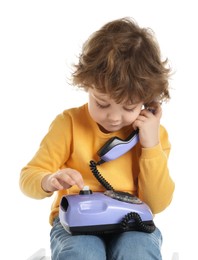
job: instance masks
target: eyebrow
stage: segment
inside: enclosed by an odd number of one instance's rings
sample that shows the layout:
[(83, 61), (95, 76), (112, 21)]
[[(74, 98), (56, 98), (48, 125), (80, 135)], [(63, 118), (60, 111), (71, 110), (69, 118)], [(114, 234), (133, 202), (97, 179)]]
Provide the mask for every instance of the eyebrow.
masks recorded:
[[(121, 105), (125, 108), (128, 108), (129, 106), (129, 109), (135, 109), (136, 108), (138, 104), (123, 104)], [(108, 100), (102, 99), (102, 98), (97, 96), (96, 94), (92, 93), (93, 97), (97, 99), (102, 102), (107, 102), (108, 104)]]
[(130, 107), (135, 108), (139, 105), (137, 104), (124, 104), (123, 103), (124, 107)]
[[(102, 99), (102, 98), (97, 96), (96, 94), (92, 93), (93, 97), (103, 102), (108, 102), (108, 100)], [(107, 99), (108, 99), (108, 98), (107, 97)]]

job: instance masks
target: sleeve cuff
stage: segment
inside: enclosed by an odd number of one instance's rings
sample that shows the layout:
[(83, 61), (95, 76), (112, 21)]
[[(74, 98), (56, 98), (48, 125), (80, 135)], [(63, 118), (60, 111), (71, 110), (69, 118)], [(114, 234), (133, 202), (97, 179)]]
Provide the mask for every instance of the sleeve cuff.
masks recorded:
[(141, 159), (150, 159), (158, 157), (162, 152), (163, 151), (161, 145), (162, 144), (159, 144), (151, 148), (142, 148), (141, 157)]
[(41, 185), (41, 184), (43, 177), (49, 174), (49, 173), (50, 172), (41, 174), (37, 180), (38, 187), (37, 185), (38, 188), (39, 186), (39, 192), (40, 196), (44, 198), (45, 197), (49, 197), (54, 193), (52, 192), (47, 192), (44, 190), (43, 189)]

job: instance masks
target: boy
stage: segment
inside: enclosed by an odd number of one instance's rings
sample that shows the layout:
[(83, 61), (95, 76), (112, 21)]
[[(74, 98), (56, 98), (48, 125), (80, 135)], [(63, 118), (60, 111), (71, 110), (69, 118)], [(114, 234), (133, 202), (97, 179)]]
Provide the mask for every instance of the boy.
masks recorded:
[(99, 236), (95, 235), (84, 235), (72, 236), (62, 226), (58, 216), (60, 199), (66, 194), (77, 194), (87, 184), (93, 192), (104, 192), (104, 188), (90, 172), (89, 163), (91, 159), (98, 161), (97, 151), (110, 137), (117, 136), (124, 139), (135, 129), (139, 129), (139, 141), (134, 148), (116, 160), (101, 165), (100, 170), (105, 179), (109, 181), (115, 190), (128, 192), (135, 195), (148, 205), (154, 214), (161, 212), (170, 204), (174, 190), (174, 183), (170, 177), (167, 164), (170, 148), (167, 131), (160, 123), (162, 112), (160, 103), (169, 99), (169, 86), (168, 82), (170, 70), (167, 66), (167, 60), (161, 62), (160, 50), (151, 30), (139, 27), (136, 22), (129, 18), (123, 18), (108, 23), (90, 37), (84, 45), (73, 75), (73, 84), (87, 91), (89, 98), (88, 103), (80, 107), (66, 110), (55, 118), (50, 127), (49, 131), (43, 139), (37, 152), (31, 161), (22, 169), (20, 179), (20, 186), (25, 195), (38, 199), (42, 199), (50, 196), (56, 191), (56, 196), (50, 213), (51, 233), (51, 252), (53, 260), (70, 259), (84, 259), (88, 260), (107, 259), (143, 260), (162, 259), (160, 250), (162, 241), (161, 231), (157, 228), (150, 234), (142, 232), (130, 231), (117, 234)]

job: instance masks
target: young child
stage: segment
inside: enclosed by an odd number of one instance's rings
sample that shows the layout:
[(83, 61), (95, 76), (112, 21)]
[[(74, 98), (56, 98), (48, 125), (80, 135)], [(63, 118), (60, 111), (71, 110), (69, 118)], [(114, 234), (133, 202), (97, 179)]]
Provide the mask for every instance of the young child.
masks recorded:
[(93, 192), (105, 192), (104, 188), (96, 179), (91, 172), (89, 166), (90, 160), (99, 161), (97, 152), (106, 141), (115, 136), (125, 139), (134, 129), (139, 129), (139, 142), (129, 151), (115, 160), (100, 165), (99, 169), (102, 175), (112, 186), (115, 190), (128, 192), (135, 195), (148, 205), (154, 214), (161, 212), (170, 204), (174, 190), (174, 183), (169, 174), (168, 165), (168, 158), (170, 150), (170, 145), (166, 129), (159, 123), (162, 115), (161, 103), (170, 99), (168, 82), (170, 74), (170, 69), (167, 65), (169, 60), (162, 61), (159, 47), (151, 30), (147, 28), (141, 28), (132, 18), (123, 18), (108, 23), (91, 35), (84, 45), (79, 59), (79, 63), (75, 65), (72, 77), (73, 85), (83, 88), (88, 94), (88, 103), (80, 107), (65, 110), (54, 119), (47, 134), (43, 139), (38, 150), (30, 162), (22, 169), (20, 177), (20, 187), (24, 194), (36, 199), (42, 199), (51, 195), (56, 192), (50, 215), (51, 231), (51, 254), (53, 260), (75, 260), (79, 259), (94, 260), (111, 259), (122, 260), (151, 260), (162, 259), (161, 252), (162, 236), (157, 226), (153, 233), (134, 231), (129, 231), (117, 234), (108, 235), (81, 235), (73, 236), (66, 231), (61, 224), (58, 216), (59, 212), (59, 203), (64, 194), (77, 194), (87, 184)]

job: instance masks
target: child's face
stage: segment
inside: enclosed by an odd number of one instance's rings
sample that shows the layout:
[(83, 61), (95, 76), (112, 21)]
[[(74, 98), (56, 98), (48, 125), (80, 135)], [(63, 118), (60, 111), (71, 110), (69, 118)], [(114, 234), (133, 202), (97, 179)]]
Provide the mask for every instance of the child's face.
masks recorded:
[(89, 97), (88, 107), (90, 115), (95, 122), (97, 122), (103, 132), (114, 132), (119, 130), (124, 127), (132, 124), (136, 119), (140, 113), (141, 110), (143, 105), (143, 102), (142, 102), (135, 104), (130, 104), (122, 103), (118, 104), (113, 100), (106, 94), (103, 94), (99, 92), (92, 88), (88, 89)]

